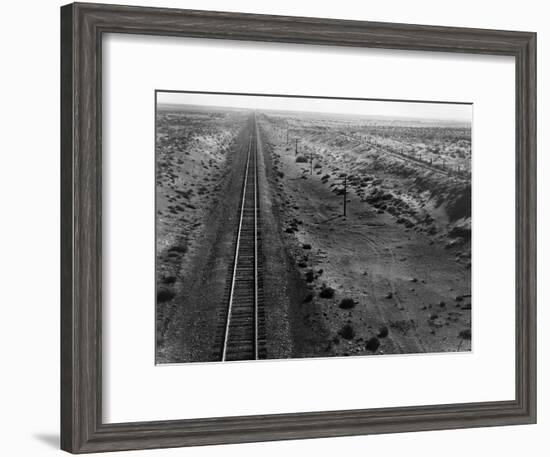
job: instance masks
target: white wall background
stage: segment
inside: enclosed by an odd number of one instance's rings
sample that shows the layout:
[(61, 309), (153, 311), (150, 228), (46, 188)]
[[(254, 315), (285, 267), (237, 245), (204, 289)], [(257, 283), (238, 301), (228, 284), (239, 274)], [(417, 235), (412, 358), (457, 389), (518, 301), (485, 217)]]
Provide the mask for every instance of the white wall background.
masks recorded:
[[(8, 3), (2, 7), (0, 97), (0, 193), (2, 205), (2, 222), (0, 228), (0, 346), (2, 369), (0, 380), (1, 455), (43, 457), (58, 454), (59, 328), (59, 12), (60, 1), (29, 1)], [(521, 2), (465, 0), (458, 2), (387, 0), (383, 2), (280, 0), (269, 2), (246, 0), (183, 0), (179, 1), (131, 0), (134, 5), (159, 6), (367, 20), (538, 31), (539, 240), (539, 425), (528, 426), (298, 441), (136, 452), (127, 455), (189, 456), (326, 455), (350, 454), (430, 456), (498, 455), (503, 457), (521, 455), (546, 456), (550, 445), (550, 402), (544, 386), (548, 384), (550, 364), (545, 356), (550, 347), (550, 339), (542, 332), (550, 323), (550, 313), (544, 307), (548, 290), (542, 283), (549, 280), (549, 242), (541, 236), (549, 227), (549, 211), (545, 196), (550, 193), (549, 162), (543, 154), (548, 142), (544, 128), (550, 121), (547, 111), (550, 101), (543, 74), (547, 76), (550, 18), (542, 1), (526, 0)]]

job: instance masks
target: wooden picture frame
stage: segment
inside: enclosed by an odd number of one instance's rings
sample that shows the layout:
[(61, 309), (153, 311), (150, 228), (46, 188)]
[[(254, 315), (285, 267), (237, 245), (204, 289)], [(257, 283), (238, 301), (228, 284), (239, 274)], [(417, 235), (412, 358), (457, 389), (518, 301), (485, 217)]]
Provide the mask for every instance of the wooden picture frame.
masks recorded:
[[(536, 37), (534, 33), (323, 19), (76, 3), (61, 7), (61, 448), (76, 453), (323, 437), (535, 423), (536, 419)], [(102, 234), (101, 230), (102, 170), (101, 110), (102, 90), (101, 44), (104, 33), (117, 33), (346, 46), (514, 56), (516, 72), (516, 319), (515, 400), (508, 401), (298, 413), (272, 415), (108, 424), (101, 422), (102, 391), (101, 289)]]

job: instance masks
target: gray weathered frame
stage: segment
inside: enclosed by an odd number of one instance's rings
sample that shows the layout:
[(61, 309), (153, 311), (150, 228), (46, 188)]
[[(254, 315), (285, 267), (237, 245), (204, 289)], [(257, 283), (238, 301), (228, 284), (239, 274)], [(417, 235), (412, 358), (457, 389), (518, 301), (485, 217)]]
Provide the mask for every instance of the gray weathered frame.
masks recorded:
[[(61, 8), (61, 445), (65, 451), (77, 453), (352, 435), (535, 423), (536, 419), (536, 37), (534, 33), (306, 18), (92, 4), (71, 4)], [(101, 45), (104, 32), (328, 45), (435, 51), (514, 56), (516, 65), (516, 400), (445, 405), (404, 407), (184, 420), (106, 424), (101, 421), (101, 157)]]

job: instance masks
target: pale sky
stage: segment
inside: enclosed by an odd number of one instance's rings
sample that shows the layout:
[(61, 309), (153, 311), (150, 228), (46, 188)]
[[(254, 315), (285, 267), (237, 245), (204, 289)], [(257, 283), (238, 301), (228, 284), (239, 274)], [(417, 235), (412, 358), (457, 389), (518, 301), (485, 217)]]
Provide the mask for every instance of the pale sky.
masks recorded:
[(281, 96), (221, 95), (217, 94), (170, 92), (157, 92), (157, 103), (164, 104), (196, 105), (241, 108), (265, 110), (301, 111), (327, 113), (336, 113), (354, 115), (383, 116), (422, 119), (453, 121), (472, 123), (472, 103), (459, 104), (418, 102), (359, 100), (293, 98)]

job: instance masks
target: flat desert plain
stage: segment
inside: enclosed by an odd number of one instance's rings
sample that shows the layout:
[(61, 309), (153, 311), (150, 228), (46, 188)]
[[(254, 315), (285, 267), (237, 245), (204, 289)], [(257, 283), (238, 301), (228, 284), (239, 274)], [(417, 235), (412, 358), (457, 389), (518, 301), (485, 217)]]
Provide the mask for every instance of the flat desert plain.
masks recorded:
[(293, 112), (260, 111), (180, 105), (158, 107), (156, 156), (157, 302), (156, 314), (157, 363), (214, 361), (223, 319), (229, 273), (231, 269), (247, 146), (253, 137), (256, 142), (261, 244), (262, 290), (266, 359), (469, 351), (471, 345), (471, 126), (458, 122)]

